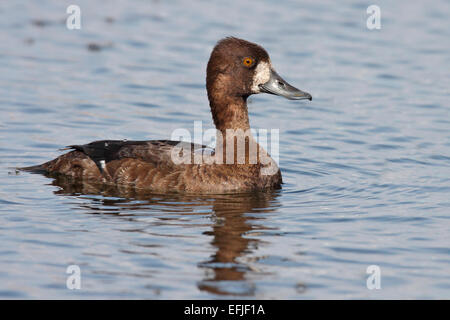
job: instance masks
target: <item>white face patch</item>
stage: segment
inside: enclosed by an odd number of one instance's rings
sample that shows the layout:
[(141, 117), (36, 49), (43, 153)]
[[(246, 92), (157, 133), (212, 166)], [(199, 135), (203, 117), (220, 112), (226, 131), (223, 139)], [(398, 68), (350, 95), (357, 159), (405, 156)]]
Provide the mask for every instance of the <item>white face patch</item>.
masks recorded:
[(255, 69), (255, 73), (253, 77), (253, 81), (252, 86), (251, 88), (253, 93), (259, 93), (260, 91), (259, 85), (268, 82), (270, 78), (271, 70), (271, 63), (262, 61), (260, 62), (259, 62)]

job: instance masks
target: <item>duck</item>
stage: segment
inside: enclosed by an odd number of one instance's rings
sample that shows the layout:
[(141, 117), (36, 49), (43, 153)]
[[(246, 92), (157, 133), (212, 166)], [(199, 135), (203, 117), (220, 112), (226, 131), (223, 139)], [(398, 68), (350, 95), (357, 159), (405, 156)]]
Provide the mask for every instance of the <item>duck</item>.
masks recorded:
[(29, 172), (45, 174), (52, 177), (63, 176), (71, 179), (75, 182), (87, 182), (96, 184), (122, 186), (160, 193), (198, 193), (205, 194), (237, 193), (280, 189), (283, 182), (281, 172), (277, 164), (253, 136), (250, 127), (247, 103), (248, 96), (264, 93), (280, 96), (292, 100), (313, 100), (311, 95), (290, 85), (274, 69), (267, 51), (259, 45), (246, 40), (233, 37), (227, 37), (218, 41), (211, 52), (206, 71), (206, 89), (213, 120), (216, 130), (216, 147), (211, 153), (203, 152), (208, 148), (202, 145), (188, 142), (165, 140), (134, 141), (130, 140), (103, 140), (81, 145), (70, 145), (63, 149), (70, 151), (54, 159), (39, 165), (18, 169)]

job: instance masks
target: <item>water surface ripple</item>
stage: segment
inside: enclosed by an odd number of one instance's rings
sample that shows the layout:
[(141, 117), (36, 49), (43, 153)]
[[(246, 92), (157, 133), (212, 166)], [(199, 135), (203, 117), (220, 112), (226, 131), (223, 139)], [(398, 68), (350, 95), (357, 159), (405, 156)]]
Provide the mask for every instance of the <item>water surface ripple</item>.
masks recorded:
[[(366, 28), (366, 1), (285, 1), (282, 5), (272, 1), (227, 1), (223, 3), (180, 1), (108, 1), (108, 5), (86, 0), (76, 1), (82, 10), (82, 30), (68, 31), (65, 26), (66, 2), (2, 1), (0, 61), (0, 298), (61, 298), (192, 299), (226, 298), (238, 299), (373, 298), (450, 298), (450, 73), (450, 45), (449, 2), (441, 0), (432, 2), (377, 1), (382, 11), (382, 29), (371, 31)], [(282, 190), (264, 193), (215, 196), (175, 196), (140, 193), (78, 185), (37, 175), (16, 172), (12, 167), (37, 164), (60, 155), (59, 147), (102, 139), (168, 139), (175, 128), (193, 129), (193, 121), (203, 120), (204, 129), (213, 127), (204, 85), (206, 63), (215, 41), (230, 34), (262, 44), (270, 53), (273, 65), (286, 80), (313, 95), (312, 103), (295, 102), (268, 95), (251, 96), (249, 110), (253, 128), (280, 128), (280, 165), (285, 183)], [(82, 290), (66, 289), (66, 267), (78, 264), (82, 273)], [(378, 265), (381, 269), (381, 290), (367, 290), (367, 266)]]

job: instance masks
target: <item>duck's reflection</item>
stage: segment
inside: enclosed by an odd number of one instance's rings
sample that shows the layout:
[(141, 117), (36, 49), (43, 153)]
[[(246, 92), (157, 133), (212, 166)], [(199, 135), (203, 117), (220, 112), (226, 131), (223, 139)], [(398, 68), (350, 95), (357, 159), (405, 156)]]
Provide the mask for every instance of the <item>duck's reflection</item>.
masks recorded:
[(216, 253), (206, 262), (199, 265), (207, 270), (213, 270), (210, 274), (206, 273), (205, 279), (199, 283), (199, 288), (215, 294), (249, 295), (253, 295), (255, 289), (251, 282), (247, 281), (246, 275), (250, 270), (248, 265), (244, 260), (249, 260), (254, 250), (257, 249), (259, 240), (252, 238), (252, 232), (257, 232), (265, 229), (264, 225), (261, 221), (264, 216), (258, 213), (274, 211), (279, 205), (276, 192), (269, 193), (259, 193), (248, 195), (240, 195), (230, 196), (226, 198), (216, 198), (212, 207), (212, 210), (217, 218), (216, 223), (212, 226), (212, 231), (207, 233), (213, 236), (212, 244), (217, 248)]
[[(260, 193), (204, 196), (184, 195), (157, 195), (146, 192), (124, 187), (97, 185), (85, 183), (75, 183), (71, 180), (63, 177), (56, 177), (52, 184), (60, 188), (55, 194), (79, 196), (84, 195), (102, 195), (95, 198), (96, 203), (91, 206), (83, 204), (84, 209), (89, 209), (91, 213), (98, 213), (102, 205), (110, 207), (118, 206), (116, 213), (125, 214), (130, 210), (141, 210), (157, 204), (159, 211), (173, 212), (177, 207), (188, 212), (195, 212), (196, 207), (209, 207), (213, 223), (211, 231), (204, 232), (205, 235), (212, 236), (211, 244), (217, 251), (206, 261), (198, 261), (198, 267), (205, 270), (205, 275), (198, 283), (198, 289), (220, 295), (241, 295), (250, 296), (254, 294), (255, 288), (246, 277), (251, 270), (246, 261), (250, 260), (253, 252), (258, 246), (259, 242), (258, 238), (252, 238), (252, 233), (265, 229), (263, 222), (264, 215), (260, 214), (275, 211), (279, 205), (278, 196), (280, 191), (275, 191)], [(123, 206), (128, 202), (134, 202), (129, 206)]]

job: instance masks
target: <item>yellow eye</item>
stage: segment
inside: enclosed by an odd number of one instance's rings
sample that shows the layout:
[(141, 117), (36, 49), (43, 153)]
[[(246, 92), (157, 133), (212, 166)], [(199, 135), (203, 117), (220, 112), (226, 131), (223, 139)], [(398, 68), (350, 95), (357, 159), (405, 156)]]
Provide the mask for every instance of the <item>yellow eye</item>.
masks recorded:
[(245, 57), (243, 60), (243, 65), (247, 67), (251, 67), (253, 65), (254, 61), (253, 59), (249, 57)]

